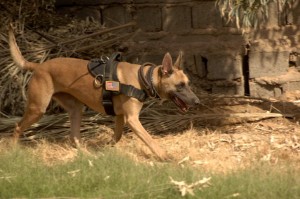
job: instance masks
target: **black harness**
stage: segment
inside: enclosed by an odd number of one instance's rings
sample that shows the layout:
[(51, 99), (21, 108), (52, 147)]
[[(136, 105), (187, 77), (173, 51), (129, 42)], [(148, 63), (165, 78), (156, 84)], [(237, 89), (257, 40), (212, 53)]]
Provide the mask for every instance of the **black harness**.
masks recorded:
[[(94, 84), (96, 88), (103, 87), (103, 97), (102, 101), (106, 114), (111, 115), (115, 115), (113, 104), (112, 97), (116, 95), (123, 94), (129, 97), (133, 97), (137, 99), (142, 102), (144, 102), (148, 96), (153, 97), (159, 98), (159, 97), (153, 85), (152, 79), (153, 71), (156, 66), (150, 63), (143, 64), (140, 68), (138, 73), (140, 83), (142, 84), (145, 90), (138, 89), (131, 85), (122, 84), (119, 80), (117, 74), (117, 70), (118, 64), (121, 60), (121, 53), (114, 53), (110, 58), (106, 57), (103, 57), (99, 59), (94, 59), (89, 62), (87, 66), (90, 73), (95, 77)], [(147, 73), (145, 78), (143, 72), (143, 67), (150, 64), (150, 68)]]

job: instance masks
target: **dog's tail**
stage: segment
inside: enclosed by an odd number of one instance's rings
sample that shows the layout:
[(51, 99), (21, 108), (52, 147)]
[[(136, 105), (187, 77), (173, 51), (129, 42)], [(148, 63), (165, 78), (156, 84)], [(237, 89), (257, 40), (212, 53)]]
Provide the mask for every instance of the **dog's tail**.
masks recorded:
[(16, 42), (12, 25), (10, 25), (9, 28), (9, 33), (8, 31), (9, 38), (9, 42), (10, 52), (14, 62), (15, 62), (16, 65), (24, 69), (29, 70), (34, 70), (35, 67), (40, 64), (29, 62), (23, 57), (23, 56)]

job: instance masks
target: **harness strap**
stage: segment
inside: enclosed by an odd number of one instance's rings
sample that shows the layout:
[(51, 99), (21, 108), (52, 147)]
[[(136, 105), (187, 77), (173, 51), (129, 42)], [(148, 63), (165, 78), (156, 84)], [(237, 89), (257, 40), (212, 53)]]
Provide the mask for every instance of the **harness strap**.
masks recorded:
[(138, 89), (131, 85), (120, 84), (120, 92), (125, 95), (129, 97), (133, 97), (137, 99), (142, 102), (144, 102), (145, 101), (147, 97), (147, 93), (145, 91)]
[[(120, 60), (121, 62), (121, 54), (119, 53), (115, 53), (111, 55), (111, 56), (107, 61), (107, 62), (103, 68), (105, 68), (103, 75), (104, 75), (104, 84), (106, 80), (111, 80), (119, 82), (119, 80), (117, 76), (117, 66), (119, 62)], [(115, 91), (109, 91), (105, 89), (103, 89), (103, 96), (102, 103), (104, 107), (105, 111), (108, 115), (115, 115), (112, 98), (114, 94), (115, 95), (117, 95), (121, 92)]]
[(115, 116), (114, 108), (113, 107), (112, 96), (112, 92), (109, 92), (104, 89), (103, 90), (103, 95), (102, 104), (105, 110), (106, 114), (110, 115)]
[(118, 64), (121, 60), (121, 54), (119, 53), (114, 53), (108, 60), (105, 68), (106, 68), (105, 76), (105, 80), (108, 80), (119, 81), (117, 74), (117, 66)]

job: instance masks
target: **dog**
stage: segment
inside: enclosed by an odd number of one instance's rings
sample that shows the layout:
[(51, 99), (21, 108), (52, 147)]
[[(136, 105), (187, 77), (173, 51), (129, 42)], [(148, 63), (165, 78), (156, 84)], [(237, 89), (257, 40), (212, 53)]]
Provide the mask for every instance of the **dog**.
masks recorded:
[[(44, 114), (52, 98), (68, 112), (70, 120), (70, 139), (79, 145), (81, 140), (80, 133), (80, 126), (82, 115), (83, 106), (85, 105), (94, 110), (101, 113), (106, 113), (101, 101), (103, 92), (103, 88), (99, 88), (94, 85), (95, 78), (90, 75), (87, 68), (88, 60), (73, 58), (56, 58), (48, 60), (42, 63), (36, 63), (27, 61), (23, 56), (16, 42), (14, 31), (11, 26), (8, 31), (10, 52), (13, 60), (16, 65), (25, 70), (29, 70), (33, 72), (32, 76), (28, 85), (27, 95), (28, 99), (23, 117), (16, 125), (13, 135), (14, 140), (17, 142), (21, 134), (34, 123), (38, 121)], [(154, 68), (152, 72), (151, 83), (153, 88), (161, 100), (171, 100), (185, 113), (189, 107), (198, 105), (200, 100), (191, 89), (189, 85), (189, 80), (181, 67), (182, 57), (182, 53), (179, 54), (174, 65), (170, 53), (166, 53), (163, 58), (162, 64)], [(133, 132), (140, 138), (159, 159), (164, 160), (169, 159), (168, 155), (150, 135), (144, 128), (139, 120), (139, 114), (144, 103), (134, 98), (121, 94), (113, 96), (112, 101), (115, 114), (115, 126), (113, 139), (116, 143), (121, 139), (124, 125), (128, 125)], [(124, 62), (118, 62), (116, 74), (117, 73), (120, 83), (131, 85), (138, 89), (145, 90), (144, 85), (138, 80), (138, 75), (141, 65)], [(145, 65), (143, 73), (149, 72), (150, 66)]]

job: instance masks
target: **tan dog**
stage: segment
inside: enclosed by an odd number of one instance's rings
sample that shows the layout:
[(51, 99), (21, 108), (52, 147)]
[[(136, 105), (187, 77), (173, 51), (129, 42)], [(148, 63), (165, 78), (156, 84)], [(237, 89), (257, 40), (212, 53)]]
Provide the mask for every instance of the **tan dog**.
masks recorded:
[[(70, 138), (76, 143), (80, 143), (80, 126), (82, 114), (84, 104), (96, 111), (101, 113), (105, 113), (101, 100), (102, 92), (102, 88), (95, 88), (94, 83), (94, 78), (88, 72), (87, 65), (89, 61), (75, 58), (58, 58), (52, 59), (40, 64), (26, 61), (22, 55), (16, 43), (12, 28), (9, 32), (9, 44), (12, 57), (16, 65), (24, 69), (34, 71), (28, 87), (28, 99), (26, 109), (23, 118), (17, 125), (14, 131), (14, 136), (17, 141), (23, 131), (39, 120), (45, 112), (48, 105), (52, 98), (62, 106), (69, 114), (71, 126)], [(176, 62), (173, 67), (171, 55), (167, 52), (162, 60), (162, 65), (155, 68), (153, 72), (153, 85), (161, 99), (171, 99), (181, 110), (186, 111), (191, 106), (199, 104), (199, 100), (189, 87), (189, 80), (180, 67), (182, 55), (179, 55)], [(114, 110), (116, 115), (115, 120), (114, 140), (118, 142), (121, 138), (124, 124), (128, 125), (137, 136), (163, 161), (168, 158), (166, 153), (148, 133), (143, 127), (139, 120), (139, 114), (142, 108), (143, 103), (136, 99), (122, 94), (113, 97)], [(117, 74), (121, 83), (131, 85), (139, 89), (144, 89), (141, 85), (138, 79), (138, 71), (141, 66), (136, 64), (132, 64), (125, 62), (119, 62), (117, 69)], [(147, 71), (148, 67), (146, 65), (145, 70)]]

